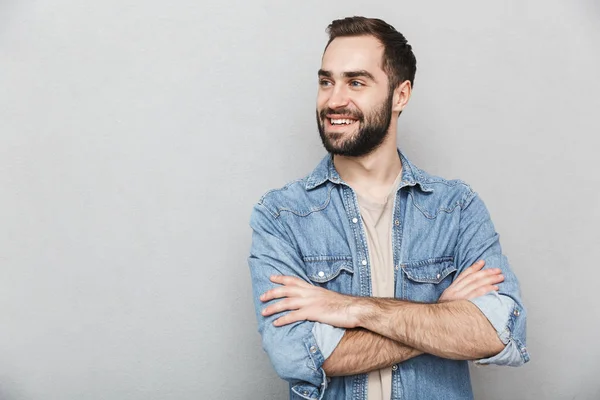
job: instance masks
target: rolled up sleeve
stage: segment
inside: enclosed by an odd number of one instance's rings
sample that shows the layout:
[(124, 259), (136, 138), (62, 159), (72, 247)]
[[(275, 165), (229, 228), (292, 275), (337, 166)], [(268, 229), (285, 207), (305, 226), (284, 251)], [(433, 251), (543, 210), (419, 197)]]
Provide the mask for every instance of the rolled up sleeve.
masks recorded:
[(315, 338), (318, 346), (321, 350), (322, 355), (325, 360), (331, 355), (341, 340), (345, 333), (345, 329), (336, 327), (318, 322), (315, 322), (312, 331)]
[(530, 357), (526, 347), (526, 311), (521, 298), (519, 283), (509, 264), (507, 257), (503, 255), (499, 239), (489, 214), (482, 200), (473, 192), (469, 189), (462, 208), (457, 248), (455, 256), (457, 267), (460, 272), (479, 260), (485, 260), (485, 269), (492, 268), (500, 268), (505, 280), (497, 285), (499, 290), (471, 300), (491, 323), (505, 347), (499, 354), (488, 358), (474, 361), (478, 365), (484, 365), (491, 364), (513, 366), (519, 366), (529, 361)]
[(279, 298), (264, 304), (258, 297), (263, 293), (277, 286), (269, 280), (272, 275), (294, 276), (309, 282), (303, 268), (303, 263), (298, 251), (289, 238), (282, 223), (263, 205), (259, 203), (253, 209), (250, 225), (253, 230), (249, 262), (256, 316), (258, 323), (258, 330), (261, 335), (263, 348), (267, 353), (276, 372), (280, 377), (290, 383), (292, 398), (307, 399), (322, 399), (327, 385), (326, 375), (322, 367), (325, 357), (313, 332), (314, 322), (302, 321), (279, 327), (273, 326), (273, 321), (286, 313), (265, 317), (260, 313), (268, 304), (280, 301)]
[(484, 359), (474, 360), (475, 365), (488, 365), (490, 364), (512, 366), (519, 366), (530, 360), (529, 356), (523, 340), (525, 333), (525, 328), (524, 324), (519, 324), (517, 320), (525, 317), (524, 310), (519, 307), (512, 298), (493, 292), (487, 294), (470, 300), (474, 304), (479, 308), (493, 326), (499, 338), (506, 347), (497, 355)]

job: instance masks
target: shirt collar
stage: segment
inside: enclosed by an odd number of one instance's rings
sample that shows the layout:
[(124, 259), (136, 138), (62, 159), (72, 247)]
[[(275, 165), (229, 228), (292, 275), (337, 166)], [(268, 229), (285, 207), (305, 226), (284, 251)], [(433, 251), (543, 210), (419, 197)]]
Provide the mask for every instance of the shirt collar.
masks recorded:
[[(343, 183), (333, 163), (333, 158), (331, 154), (327, 154), (308, 177), (305, 184), (306, 190), (311, 190), (321, 185), (327, 181), (337, 184)], [(424, 176), (422, 171), (409, 161), (398, 148), (398, 153), (402, 163), (402, 175), (399, 189), (405, 186), (412, 186), (419, 185), (422, 190), (426, 192), (433, 192), (432, 187), (428, 185), (427, 181)]]

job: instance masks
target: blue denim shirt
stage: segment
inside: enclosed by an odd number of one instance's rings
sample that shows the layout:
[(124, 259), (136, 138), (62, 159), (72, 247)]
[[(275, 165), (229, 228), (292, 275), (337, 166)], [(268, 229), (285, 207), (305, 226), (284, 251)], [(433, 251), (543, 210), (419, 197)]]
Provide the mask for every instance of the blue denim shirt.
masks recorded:
[[(333, 291), (358, 296), (371, 296), (371, 280), (367, 242), (361, 220), (355, 192), (341, 179), (328, 154), (308, 177), (291, 182), (282, 188), (267, 192), (254, 207), (250, 222), (253, 232), (249, 261), (255, 308), (263, 346), (279, 376), (290, 383), (290, 399), (333, 399), (366, 400), (367, 389), (367, 374), (342, 377), (327, 377), (322, 366), (343, 335), (345, 330), (318, 323), (303, 321), (276, 328), (272, 323), (278, 316), (263, 317), (260, 312), (266, 306), (259, 299), (260, 295), (275, 286), (269, 279), (272, 274), (291, 275)], [(485, 268), (501, 268), (505, 279), (499, 286), (499, 291), (472, 300), (493, 325), (505, 346), (502, 353), (476, 363), (519, 366), (530, 359), (525, 346), (526, 312), (521, 300), (518, 281), (501, 250), (499, 239), (485, 205), (466, 183), (456, 180), (449, 181), (429, 174), (417, 168), (399, 151), (403, 167), (401, 183), (394, 201), (392, 240), (395, 275), (395, 298), (411, 301), (435, 303), (442, 293), (461, 272), (480, 258), (486, 261)], [(473, 398), (467, 362), (445, 359), (429, 354), (424, 354), (393, 366), (392, 399), (468, 399)]]

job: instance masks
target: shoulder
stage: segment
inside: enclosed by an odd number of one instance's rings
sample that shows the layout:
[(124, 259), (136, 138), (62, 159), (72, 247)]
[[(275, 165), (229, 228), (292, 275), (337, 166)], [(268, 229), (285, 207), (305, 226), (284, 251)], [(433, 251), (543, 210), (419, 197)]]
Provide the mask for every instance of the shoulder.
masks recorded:
[(307, 177), (291, 180), (281, 187), (271, 189), (265, 192), (258, 201), (258, 204), (263, 206), (269, 210), (273, 210), (275, 214), (280, 213), (276, 210), (280, 210), (283, 205), (292, 203), (300, 197), (304, 197), (305, 195), (306, 189), (305, 189)]
[(293, 214), (297, 216), (306, 216), (314, 212), (324, 209), (329, 203), (331, 192), (335, 186), (332, 183), (328, 182), (315, 188), (308, 190), (307, 185), (310, 175), (302, 178), (290, 181), (280, 188), (272, 189), (266, 192), (258, 201), (257, 205), (263, 207), (275, 218), (279, 218), (282, 214), (287, 213)]
[(413, 196), (415, 203), (422, 205), (424, 210), (428, 210), (430, 214), (434, 214), (438, 211), (452, 212), (456, 208), (464, 209), (473, 199), (477, 195), (469, 184), (460, 179), (449, 179), (429, 173), (412, 165), (414, 175), (420, 190), (412, 189), (409, 193)]

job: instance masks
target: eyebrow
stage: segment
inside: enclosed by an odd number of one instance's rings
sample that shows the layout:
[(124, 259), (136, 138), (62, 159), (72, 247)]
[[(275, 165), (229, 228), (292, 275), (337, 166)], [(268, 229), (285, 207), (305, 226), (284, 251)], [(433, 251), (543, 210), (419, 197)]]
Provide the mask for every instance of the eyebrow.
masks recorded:
[[(342, 73), (342, 76), (346, 78), (352, 78), (363, 77), (371, 80), (375, 82), (377, 82), (377, 81), (371, 73), (365, 70), (359, 70), (357, 71), (347, 71)], [(331, 71), (320, 69), (318, 72), (318, 76), (322, 76), (326, 77), (331, 78), (333, 74), (332, 75)]]

